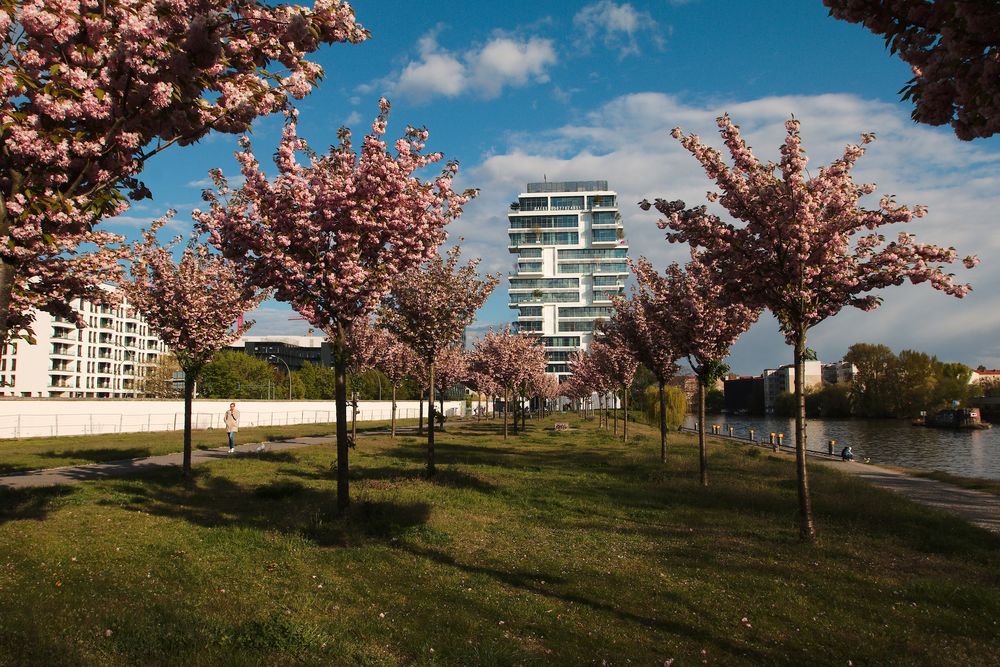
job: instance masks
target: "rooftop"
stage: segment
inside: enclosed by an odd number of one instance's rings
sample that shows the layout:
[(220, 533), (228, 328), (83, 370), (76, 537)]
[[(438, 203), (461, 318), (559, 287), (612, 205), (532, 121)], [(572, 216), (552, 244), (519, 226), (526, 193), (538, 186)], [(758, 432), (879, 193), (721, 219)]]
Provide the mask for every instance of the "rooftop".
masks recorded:
[(608, 182), (605, 180), (592, 180), (592, 181), (538, 182), (527, 184), (527, 193), (535, 193), (570, 192), (603, 191), (608, 191)]

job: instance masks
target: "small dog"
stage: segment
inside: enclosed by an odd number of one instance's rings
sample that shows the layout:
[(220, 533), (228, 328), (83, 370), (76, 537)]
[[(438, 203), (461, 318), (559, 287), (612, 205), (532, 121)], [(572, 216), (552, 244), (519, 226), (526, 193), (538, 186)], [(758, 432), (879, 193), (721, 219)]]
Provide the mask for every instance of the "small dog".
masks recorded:
[(255, 453), (260, 454), (266, 452), (267, 448), (267, 447), (266, 443), (262, 443), (255, 448)]

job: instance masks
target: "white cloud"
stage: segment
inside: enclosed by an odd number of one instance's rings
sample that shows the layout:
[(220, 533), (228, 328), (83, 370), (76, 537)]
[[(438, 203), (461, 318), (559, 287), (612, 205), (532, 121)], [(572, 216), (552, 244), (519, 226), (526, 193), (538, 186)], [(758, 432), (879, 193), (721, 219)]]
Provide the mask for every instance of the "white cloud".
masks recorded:
[[(607, 179), (611, 188), (617, 190), (633, 258), (644, 253), (659, 267), (686, 258), (687, 248), (667, 244), (655, 224), (656, 214), (642, 212), (634, 204), (643, 198), (661, 197), (701, 204), (711, 185), (696, 161), (669, 136), (669, 129), (677, 125), (722, 149), (714, 119), (725, 110), (735, 119), (760, 159), (778, 159), (785, 121), (793, 112), (802, 122), (802, 136), (814, 170), (839, 156), (846, 144), (857, 142), (861, 131), (876, 130), (879, 138), (857, 164), (856, 180), (877, 182), (880, 189), (866, 205), (875, 206), (880, 193), (893, 193), (901, 203), (929, 205), (929, 216), (904, 227), (921, 241), (956, 247), (961, 255), (977, 253), (984, 261), (975, 271), (955, 270), (976, 288), (968, 298), (959, 301), (921, 285), (887, 289), (883, 306), (871, 314), (849, 309), (812, 330), (810, 345), (825, 359), (838, 359), (853, 341), (882, 342), (895, 349), (914, 348), (937, 354), (940, 358), (994, 367), (1000, 363), (1000, 352), (995, 333), (1000, 324), (1000, 220), (1000, 152), (981, 144), (960, 142), (943, 130), (913, 124), (902, 107), (847, 95), (788, 96), (695, 105), (658, 92), (622, 96), (586, 115), (581, 122), (541, 133), (510, 136), (510, 149), (490, 155), (462, 176), (463, 186), (481, 187), (482, 195), (467, 206), (465, 215), (451, 230), (466, 237), (467, 252), (482, 256), (484, 269), (508, 271), (513, 260), (506, 250), (506, 210), (528, 181)], [(758, 372), (762, 367), (789, 362), (791, 355), (771, 318), (765, 317), (734, 349), (733, 368), (740, 372)], [(904, 229), (887, 228), (889, 236)]]
[(418, 102), (425, 102), (436, 96), (455, 97), (465, 94), (473, 94), (485, 99), (497, 98), (505, 87), (521, 87), (533, 82), (542, 83), (549, 81), (548, 69), (557, 62), (557, 56), (551, 40), (533, 37), (524, 40), (498, 35), (480, 47), (472, 48), (460, 53), (444, 49), (438, 44), (436, 30), (421, 38), (418, 43), (419, 58), (406, 64), (398, 75), (387, 78), (387, 86), (392, 92), (402, 94)]
[[(206, 176), (206, 177), (194, 180), (188, 181), (185, 186), (200, 189), (214, 188), (214, 183), (210, 177)], [(241, 174), (238, 174), (226, 177), (231, 188), (232, 187), (241, 187), (245, 182), (245, 177)]]
[(609, 49), (618, 51), (619, 60), (631, 55), (640, 55), (639, 35), (646, 33), (657, 48), (663, 48), (663, 43), (656, 21), (646, 12), (638, 11), (629, 3), (618, 4), (611, 0), (600, 0), (592, 4), (584, 6), (573, 18), (574, 27), (581, 33), (577, 42), (577, 46), (588, 51), (593, 43), (599, 40)]

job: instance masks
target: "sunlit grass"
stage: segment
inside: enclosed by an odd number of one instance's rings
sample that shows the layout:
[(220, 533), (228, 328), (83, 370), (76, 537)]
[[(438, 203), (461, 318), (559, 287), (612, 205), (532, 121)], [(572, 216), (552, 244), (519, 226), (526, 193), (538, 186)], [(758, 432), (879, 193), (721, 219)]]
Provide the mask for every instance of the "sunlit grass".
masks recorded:
[(570, 418), (575, 429), (561, 434), (531, 423), (527, 434), (501, 440), (496, 423), (453, 425), (437, 441), (439, 473), (432, 481), (423, 477), (424, 441), (414, 437), (366, 437), (352, 453), (352, 513), (335, 515), (334, 449), (326, 446), (229, 459), (197, 468), (194, 482), (186, 487), (175, 473), (0, 495), (0, 664), (443, 664), (664, 664), (816, 664), (991, 664), (1000, 649), (1000, 538), (830, 470), (811, 471), (820, 541), (808, 546), (796, 541), (794, 468), (786, 460), (744, 445), (712, 445), (709, 489), (699, 487), (693, 439), (672, 434), (668, 465), (659, 464), (659, 436), (647, 427), (634, 426), (635, 441), (625, 446), (591, 424)]

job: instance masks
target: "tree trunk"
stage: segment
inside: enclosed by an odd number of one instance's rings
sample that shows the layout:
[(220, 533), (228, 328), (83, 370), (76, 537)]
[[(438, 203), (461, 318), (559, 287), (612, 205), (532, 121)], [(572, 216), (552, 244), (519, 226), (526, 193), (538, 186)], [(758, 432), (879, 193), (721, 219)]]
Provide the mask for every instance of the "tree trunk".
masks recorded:
[[(14, 265), (0, 258), (0, 356), (4, 352), (7, 342), (13, 339), (14, 332), (10, 330), (10, 315), (15, 269)], [(9, 231), (5, 204), (0, 199), (0, 235), (7, 236)]]
[(623, 442), (627, 442), (628, 440), (628, 388), (623, 386)]
[(434, 365), (432, 360), (428, 365), (429, 371), (429, 376), (428, 389), (429, 393), (428, 402), (428, 431), (427, 454), (427, 475), (432, 477), (435, 473), (434, 446), (435, 421), (434, 408)]
[(798, 481), (799, 519), (799, 536), (801, 541), (812, 541), (815, 537), (815, 528), (812, 512), (808, 481), (806, 457), (807, 446), (804, 385), (804, 368), (806, 348), (806, 330), (802, 329), (797, 335), (794, 350), (796, 411), (795, 425), (796, 433), (796, 466)]
[(335, 383), (336, 438), (337, 456), (337, 510), (342, 513), (348, 510), (350, 505), (349, 486), (349, 471), (348, 460), (350, 443), (347, 428), (347, 362), (346, 335), (341, 325), (335, 342), (334, 357)]
[(477, 423), (481, 422), (482, 410), (482, 397), (481, 392), (477, 390)]
[(390, 438), (394, 439), (396, 435), (396, 430), (397, 398), (397, 387), (394, 383), (392, 386), (391, 402), (391, 421)]
[[(439, 396), (440, 415), (443, 419), (445, 413), (444, 400), (444, 392), (442, 391)], [(439, 429), (443, 432), (445, 431), (444, 423), (442, 422)]]
[(699, 449), (700, 473), (700, 481), (702, 486), (708, 487), (707, 464), (707, 452), (705, 438), (705, 384), (699, 375), (698, 382), (698, 427)]
[(351, 433), (351, 439), (356, 445), (356, 438), (357, 432), (356, 428), (358, 407), (357, 394), (356, 390), (352, 392), (352, 404), (351, 402), (352, 410)]
[(619, 401), (618, 400), (617, 391), (611, 391), (611, 406), (613, 421), (614, 430), (614, 434), (617, 435), (618, 431), (618, 405)]
[(528, 406), (525, 405), (525, 400), (527, 396), (526, 387), (523, 383), (522, 388), (520, 401), (521, 417), (522, 432), (526, 431), (526, 419)]
[(503, 427), (503, 437), (506, 441), (508, 437), (508, 409), (509, 411), (508, 393), (509, 393), (507, 388), (505, 388), (504, 393), (504, 407), (503, 416), (504, 420)]
[(185, 369), (184, 390), (184, 427), (183, 450), (183, 461), (182, 465), (184, 479), (190, 479), (192, 472), (192, 418), (193, 400), (195, 380), (195, 374)]
[(422, 389), (419, 389), (418, 394), (418, 430), (417, 435), (424, 435), (423, 419), (424, 407), (424, 393)]
[(667, 426), (666, 411), (665, 381), (660, 380), (658, 384), (659, 392), (660, 431), (661, 439), (661, 462), (665, 464), (666, 460)]

